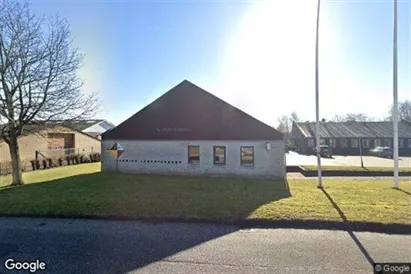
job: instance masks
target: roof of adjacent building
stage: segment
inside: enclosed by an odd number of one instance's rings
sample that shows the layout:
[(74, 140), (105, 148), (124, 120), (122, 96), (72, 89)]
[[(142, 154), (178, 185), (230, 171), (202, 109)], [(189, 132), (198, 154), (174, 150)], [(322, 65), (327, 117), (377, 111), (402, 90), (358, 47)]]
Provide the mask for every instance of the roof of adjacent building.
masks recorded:
[[(320, 122), (320, 138), (393, 138), (393, 123), (388, 121), (382, 121), (380, 122)], [(303, 123), (295, 123), (296, 127), (302, 134), (304, 136), (308, 138), (315, 138), (315, 122), (307, 122)], [(407, 121), (402, 121), (398, 123), (398, 128), (399, 138), (411, 138), (411, 122)]]
[(101, 136), (103, 140), (111, 139), (114, 140), (129, 139), (140, 140), (283, 140), (283, 134), (226, 102), (188, 81), (185, 80), (145, 107), (125, 121), (116, 127), (106, 132)]
[[(58, 120), (48, 121), (44, 123), (29, 124), (24, 126), (22, 132), (22, 136), (27, 135), (38, 132), (38, 131), (49, 128), (53, 128), (56, 126), (62, 126), (76, 131), (83, 134), (87, 135), (92, 138), (99, 139), (99, 136), (103, 133), (105, 128), (113, 128), (114, 126), (113, 124), (105, 120), (99, 119), (89, 120), (72, 121), (62, 120), (64, 121)], [(0, 125), (1, 130), (5, 125)], [(100, 125), (104, 123), (101, 127)], [(90, 131), (86, 130), (90, 129)], [(0, 136), (0, 140), (2, 139)]]

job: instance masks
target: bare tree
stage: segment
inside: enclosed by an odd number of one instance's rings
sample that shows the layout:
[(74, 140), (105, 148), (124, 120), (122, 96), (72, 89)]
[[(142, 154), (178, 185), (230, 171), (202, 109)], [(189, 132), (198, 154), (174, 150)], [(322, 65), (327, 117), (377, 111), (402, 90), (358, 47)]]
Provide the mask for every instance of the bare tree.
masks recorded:
[(297, 113), (296, 112), (292, 112), (290, 116), (284, 115), (278, 118), (278, 123), (277, 130), (283, 133), (288, 133), (291, 131), (292, 127), (292, 122), (300, 122), (300, 119)]
[[(402, 102), (399, 102), (398, 107), (398, 113), (400, 120), (406, 120), (411, 121), (411, 100), (406, 100)], [(393, 108), (392, 106), (390, 110), (390, 116), (386, 119), (388, 120), (392, 120)]]
[(372, 121), (373, 119), (362, 113), (347, 113), (347, 114), (342, 116), (340, 115), (335, 115), (332, 120), (332, 121), (337, 122), (363, 122)]
[(0, 124), (4, 124), (0, 130), (0, 136), (8, 145), (12, 163), (12, 185), (18, 185), (23, 184), (19, 153), (18, 138), (28, 127), (33, 128), (46, 124), (49, 120), (80, 119), (93, 116), (98, 105), (96, 94), (86, 95), (81, 92), (82, 82), (77, 76), (77, 72), (82, 63), (83, 56), (78, 49), (73, 47), (68, 23), (58, 16), (47, 20), (34, 14), (30, 10), (29, 4), (16, 1), (7, 1), (3, 0), (0, 4)]
[(290, 132), (289, 119), (289, 117), (285, 115), (284, 115), (279, 118), (278, 119), (278, 123), (277, 130), (283, 133), (287, 133)]
[(292, 112), (290, 118), (290, 120), (296, 122), (300, 122), (300, 119), (297, 113), (296, 112)]

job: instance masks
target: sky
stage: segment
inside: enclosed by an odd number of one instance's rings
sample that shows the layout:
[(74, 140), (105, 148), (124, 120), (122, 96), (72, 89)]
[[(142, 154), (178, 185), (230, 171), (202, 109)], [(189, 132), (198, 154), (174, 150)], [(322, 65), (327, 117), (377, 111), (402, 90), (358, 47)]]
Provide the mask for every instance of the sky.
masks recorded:
[[(303, 121), (315, 121), (315, 36), (316, 0), (230, 1), (226, 0), (170, 1), (87, 1), (31, 0), (32, 10), (41, 15), (58, 13), (66, 18), (71, 26), (73, 41), (85, 55), (84, 64), (78, 74), (85, 82), (83, 92), (97, 92), (102, 106), (97, 117), (119, 124), (145, 106), (185, 79), (194, 83), (269, 125), (276, 126), (280, 116), (296, 112)], [(393, 101), (392, 82), (393, 9), (391, 0), (323, 0), (321, 4), (319, 55), (320, 103), (320, 118), (330, 119), (334, 116), (349, 113), (362, 113), (378, 119), (386, 117)], [(398, 100), (411, 100), (411, 0), (398, 0)]]

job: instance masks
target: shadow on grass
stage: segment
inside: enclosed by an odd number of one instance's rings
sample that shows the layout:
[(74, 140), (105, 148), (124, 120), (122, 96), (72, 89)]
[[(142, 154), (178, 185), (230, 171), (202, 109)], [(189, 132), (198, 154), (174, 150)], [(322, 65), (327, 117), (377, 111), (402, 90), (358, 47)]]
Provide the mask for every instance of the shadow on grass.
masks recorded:
[[(132, 237), (127, 236), (127, 240), (118, 242), (96, 235), (92, 236), (86, 250), (81, 251), (85, 254), (93, 254), (73, 263), (80, 269), (84, 269), (85, 265), (94, 272), (101, 267), (101, 258), (97, 249), (104, 248), (105, 268), (114, 273), (126, 273), (211, 240), (230, 234), (238, 230), (239, 226), (223, 226), (208, 224), (203, 225), (200, 222), (221, 223), (245, 219), (248, 215), (259, 207), (270, 202), (290, 197), (289, 187), (287, 181), (279, 181), (259, 179), (237, 179), (120, 174), (95, 173), (95, 174), (80, 175), (56, 180), (0, 190), (0, 214), (33, 217), (52, 217), (142, 220), (154, 222), (152, 229), (144, 229), (147, 224), (137, 223)], [(158, 224), (159, 221), (186, 222), (199, 222), (197, 224), (175, 224), (168, 223)]]
[(399, 191), (400, 191), (406, 194), (411, 195), (411, 193), (405, 190), (398, 188), (395, 189)]
[(353, 232), (353, 230), (350, 226), (350, 223), (343, 212), (324, 188), (321, 188), (322, 191), (338, 213), (346, 226), (348, 227), (347, 231), (350, 236), (353, 240), (364, 256), (371, 265), (372, 266), (374, 266), (374, 261), (370, 255)]

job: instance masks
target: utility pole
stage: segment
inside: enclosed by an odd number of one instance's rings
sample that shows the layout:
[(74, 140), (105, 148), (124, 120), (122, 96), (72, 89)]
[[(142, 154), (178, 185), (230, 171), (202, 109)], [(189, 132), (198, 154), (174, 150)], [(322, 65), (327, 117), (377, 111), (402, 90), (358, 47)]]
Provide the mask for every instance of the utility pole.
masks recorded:
[(394, 99), (393, 106), (393, 136), (394, 168), (394, 182), (393, 187), (398, 189), (399, 185), (399, 146), (398, 141), (399, 143), (398, 136), (398, 77), (397, 72), (398, 74), (397, 53), (398, 50), (397, 45), (397, 0), (394, 0), (394, 5), (393, 10), (394, 8), (393, 20), (394, 18), (393, 27), (393, 101)]
[(363, 160), (362, 145), (362, 140), (363, 139), (359, 138), (359, 146), (361, 161), (361, 167), (364, 168)]
[(317, 7), (316, 33), (315, 56), (315, 80), (316, 114), (316, 143), (317, 161), (318, 179), (318, 183), (317, 187), (319, 188), (323, 188), (322, 177), (321, 166), (320, 143), (320, 133), (319, 110), (319, 33), (320, 11), (320, 0), (318, 0)]

